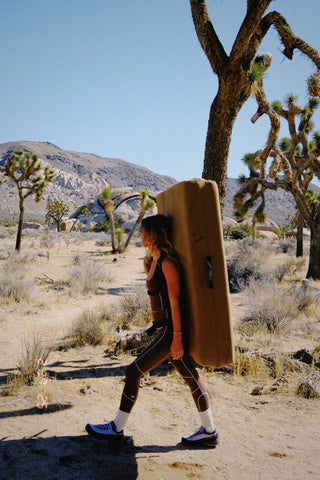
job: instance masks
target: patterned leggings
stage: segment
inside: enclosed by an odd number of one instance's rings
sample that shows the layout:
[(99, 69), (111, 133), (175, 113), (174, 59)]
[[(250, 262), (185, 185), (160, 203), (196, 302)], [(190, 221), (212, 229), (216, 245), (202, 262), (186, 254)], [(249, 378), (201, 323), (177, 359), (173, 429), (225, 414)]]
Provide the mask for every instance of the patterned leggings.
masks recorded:
[(190, 388), (194, 401), (199, 412), (206, 411), (209, 407), (208, 395), (205, 387), (194, 365), (192, 358), (187, 353), (181, 358), (177, 360), (172, 360), (170, 351), (173, 335), (171, 326), (165, 326), (158, 330), (158, 337), (146, 348), (142, 354), (126, 368), (125, 377), (125, 384), (120, 405), (120, 409), (125, 412), (130, 412), (134, 405), (138, 395), (140, 380), (146, 373), (162, 364), (167, 359), (179, 373)]

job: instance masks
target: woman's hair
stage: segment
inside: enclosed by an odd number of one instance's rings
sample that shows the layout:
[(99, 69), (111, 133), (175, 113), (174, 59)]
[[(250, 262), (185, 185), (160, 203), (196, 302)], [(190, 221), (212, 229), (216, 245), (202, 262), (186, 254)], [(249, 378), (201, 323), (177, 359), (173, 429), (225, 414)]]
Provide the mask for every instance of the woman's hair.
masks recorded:
[(162, 215), (159, 214), (146, 217), (142, 220), (140, 228), (144, 230), (153, 237), (154, 242), (160, 250), (164, 253), (169, 257), (177, 258), (177, 254), (174, 249), (172, 243), (172, 226), (171, 221), (169, 217)]

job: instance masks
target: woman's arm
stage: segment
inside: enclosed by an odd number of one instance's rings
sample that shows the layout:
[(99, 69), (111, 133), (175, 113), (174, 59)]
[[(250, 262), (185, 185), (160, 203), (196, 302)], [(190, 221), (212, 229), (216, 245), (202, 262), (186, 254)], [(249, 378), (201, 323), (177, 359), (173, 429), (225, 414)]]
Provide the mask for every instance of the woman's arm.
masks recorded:
[(173, 326), (173, 339), (171, 347), (171, 354), (173, 359), (177, 359), (182, 357), (184, 352), (183, 348), (182, 337), (182, 322), (180, 304), (180, 277), (179, 272), (177, 266), (174, 261), (169, 259), (165, 259), (162, 264), (162, 269), (166, 280), (171, 310)]

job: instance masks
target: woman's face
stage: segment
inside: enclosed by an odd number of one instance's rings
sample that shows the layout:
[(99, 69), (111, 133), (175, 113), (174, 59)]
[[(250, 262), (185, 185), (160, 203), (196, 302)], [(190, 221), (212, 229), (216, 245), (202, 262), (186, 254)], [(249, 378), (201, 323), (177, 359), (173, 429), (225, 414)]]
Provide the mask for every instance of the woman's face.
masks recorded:
[(144, 228), (140, 228), (139, 233), (141, 241), (141, 245), (145, 248), (148, 248), (150, 245), (150, 240), (149, 235)]

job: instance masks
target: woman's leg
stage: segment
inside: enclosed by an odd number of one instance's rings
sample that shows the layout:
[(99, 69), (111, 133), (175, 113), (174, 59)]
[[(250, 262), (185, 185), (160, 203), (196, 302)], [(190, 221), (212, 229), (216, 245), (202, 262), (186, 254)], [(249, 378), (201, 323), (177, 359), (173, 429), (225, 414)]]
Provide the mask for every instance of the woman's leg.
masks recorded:
[(175, 360), (169, 360), (177, 371), (178, 371), (190, 388), (191, 392), (199, 414), (202, 427), (204, 428), (206, 433), (210, 434), (215, 431), (215, 429), (212, 417), (207, 390), (194, 365), (193, 359), (186, 353), (181, 359)]
[(123, 430), (136, 400), (138, 394), (140, 379), (144, 374), (162, 364), (165, 360), (170, 358), (170, 349), (172, 341), (172, 328), (165, 326), (158, 331), (158, 336), (144, 351), (139, 357), (126, 368), (125, 384), (122, 395), (119, 409), (113, 421), (97, 425), (87, 424), (86, 429), (89, 433), (102, 438), (123, 438)]
[(181, 359), (175, 360), (170, 359), (170, 362), (174, 367), (180, 374), (189, 387), (191, 391), (194, 401), (199, 412), (204, 412), (210, 408), (208, 394), (204, 384), (197, 371), (194, 365), (193, 359), (186, 353)]
[(159, 332), (158, 336), (145, 350), (137, 359), (126, 368), (125, 377), (125, 384), (120, 404), (120, 411), (127, 413), (129, 413), (133, 407), (137, 398), (139, 388), (140, 380), (146, 373), (160, 365), (166, 360), (170, 358), (170, 349), (172, 341), (172, 329), (166, 325)]

